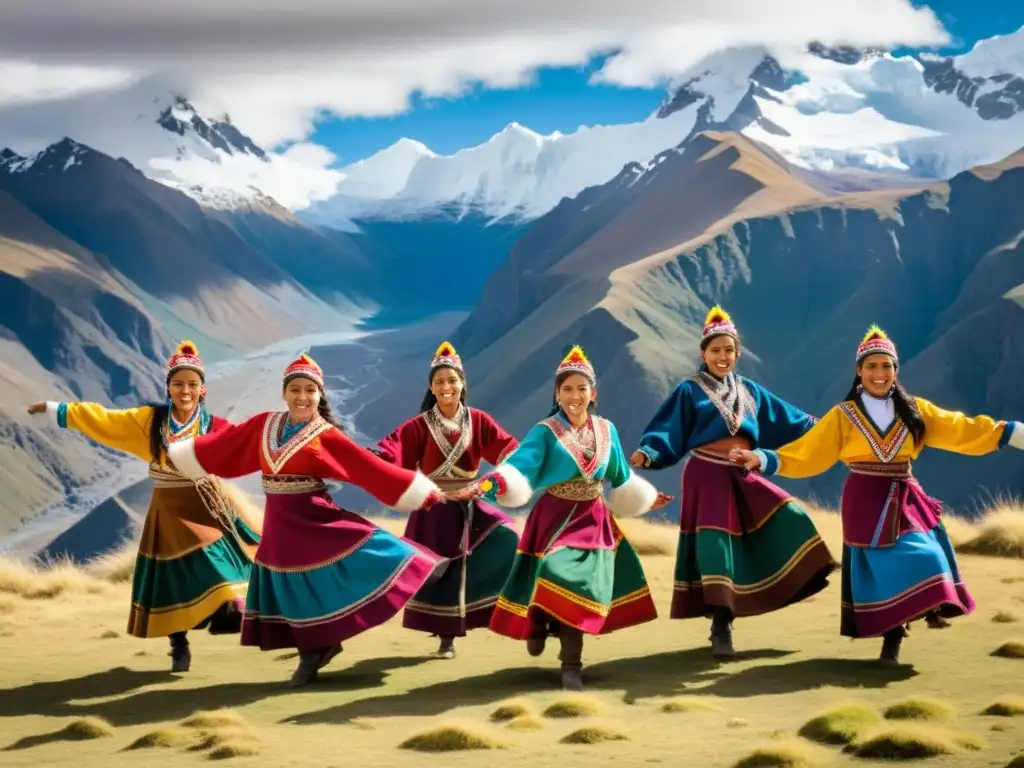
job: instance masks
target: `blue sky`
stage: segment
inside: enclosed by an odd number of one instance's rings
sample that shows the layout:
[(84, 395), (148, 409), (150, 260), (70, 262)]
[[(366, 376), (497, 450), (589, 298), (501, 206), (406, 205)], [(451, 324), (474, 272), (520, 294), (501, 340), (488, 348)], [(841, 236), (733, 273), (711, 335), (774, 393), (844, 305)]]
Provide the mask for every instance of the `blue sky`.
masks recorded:
[[(345, 165), (370, 155), (404, 137), (417, 139), (439, 154), (446, 154), (483, 142), (511, 122), (516, 121), (542, 134), (558, 130), (569, 134), (581, 125), (610, 124), (642, 120), (659, 106), (665, 95), (662, 89), (623, 88), (588, 84), (589, 75), (601, 66), (601, 59), (595, 58), (585, 67), (540, 70), (529, 86), (515, 90), (490, 90), (478, 89), (459, 99), (414, 100), (414, 108), (399, 116), (383, 118), (333, 118), (319, 124), (312, 140), (329, 148), (339, 156), (338, 165)], [(953, 45), (942, 51), (954, 54), (968, 49), (979, 39), (1012, 32), (1024, 24), (1023, 0), (936, 0), (914, 5), (928, 5), (936, 12), (954, 39)]]

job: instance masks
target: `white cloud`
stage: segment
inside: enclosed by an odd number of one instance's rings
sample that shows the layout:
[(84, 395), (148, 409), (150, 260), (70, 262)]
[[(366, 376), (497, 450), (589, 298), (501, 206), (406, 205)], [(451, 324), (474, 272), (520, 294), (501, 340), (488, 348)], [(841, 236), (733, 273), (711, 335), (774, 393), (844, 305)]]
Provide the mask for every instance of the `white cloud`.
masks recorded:
[[(122, 84), (134, 73), (157, 73), (188, 94), (202, 110), (229, 111), (237, 125), (259, 143), (271, 145), (308, 136), (318, 115), (392, 115), (406, 110), (413, 91), (430, 96), (456, 96), (474, 83), (503, 88), (523, 85), (540, 66), (582, 64), (597, 52), (616, 51), (596, 78), (621, 85), (650, 85), (672, 79), (705, 54), (730, 45), (755, 44), (798, 46), (813, 38), (827, 43), (937, 45), (950, 39), (931, 9), (913, 7), (908, 0), (859, 0), (855, 3), (829, 3), (818, 0), (631, 0), (626, 6), (619, 0), (518, 0), (514, 3), (467, 0), (253, 0), (153, 0), (144, 4), (129, 0), (4, 0), (4, 20), (0, 27), (0, 55), (26, 66), (43, 65), (27, 88), (39, 98), (61, 98), (61, 90)], [(12, 99), (10, 86), (0, 85), (0, 108)], [(26, 86), (19, 86), (17, 99), (24, 102)]]

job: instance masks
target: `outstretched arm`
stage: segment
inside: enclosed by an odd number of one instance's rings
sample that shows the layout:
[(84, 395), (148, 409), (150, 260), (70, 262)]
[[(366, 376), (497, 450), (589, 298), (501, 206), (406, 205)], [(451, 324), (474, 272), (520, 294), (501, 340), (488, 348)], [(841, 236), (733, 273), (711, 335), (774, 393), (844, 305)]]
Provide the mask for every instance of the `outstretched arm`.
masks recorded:
[(535, 424), (516, 449), (490, 473), (485, 477), (480, 486), (484, 498), (509, 508), (518, 508), (528, 503), (543, 475), (547, 454), (550, 429), (541, 424)]
[(47, 414), (58, 427), (77, 431), (105, 446), (126, 452), (145, 461), (152, 460), (150, 445), (150, 431), (153, 415), (152, 405), (125, 409), (109, 409), (95, 402), (78, 402), (51, 401), (35, 404), (28, 409), (31, 414)]
[(678, 384), (660, 406), (645, 429), (631, 463), (648, 469), (659, 469), (673, 466), (681, 460), (688, 450), (688, 441), (693, 422), (692, 400), (686, 380)]
[(173, 443), (168, 447), (167, 456), (176, 469), (189, 478), (196, 479), (211, 475), (227, 478), (241, 477), (261, 470), (260, 455), (262, 430), (268, 414), (263, 412), (237, 425), (228, 425), (190, 440), (183, 440)]
[(993, 452), (1007, 445), (1024, 450), (1024, 425), (1019, 422), (998, 421), (984, 415), (970, 417), (960, 412), (945, 410), (922, 398), (916, 396), (915, 400), (925, 424), (925, 445), (931, 447), (966, 455), (978, 456)]
[(774, 449), (797, 440), (813, 428), (817, 422), (816, 418), (780, 398), (755, 382), (745, 379), (743, 381), (753, 392), (756, 398), (758, 407), (757, 417), (759, 434), (758, 448)]
[(824, 473), (838, 461), (844, 443), (843, 426), (844, 417), (837, 406), (829, 410), (827, 414), (800, 438), (775, 450), (759, 448), (753, 451), (733, 449), (729, 456), (749, 469), (758, 468), (766, 475), (776, 474), (791, 478), (806, 478)]
[(632, 470), (624, 453), (615, 424), (608, 422), (612, 444), (605, 478), (613, 486), (607, 497), (607, 505), (615, 515), (626, 517), (635, 517), (645, 514), (654, 508), (659, 499), (659, 493), (653, 485)]

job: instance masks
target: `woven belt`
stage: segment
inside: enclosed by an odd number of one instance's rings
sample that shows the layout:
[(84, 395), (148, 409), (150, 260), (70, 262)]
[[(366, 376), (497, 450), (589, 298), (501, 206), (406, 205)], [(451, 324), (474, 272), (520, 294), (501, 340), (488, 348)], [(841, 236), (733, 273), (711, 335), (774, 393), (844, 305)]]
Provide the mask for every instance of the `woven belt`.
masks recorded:
[(691, 452), (691, 456), (716, 464), (737, 468), (741, 466), (733, 462), (726, 457), (699, 449), (693, 449)]
[(875, 462), (851, 462), (848, 466), (851, 473), (862, 475), (894, 478), (901, 479), (909, 479), (912, 475), (912, 467), (911, 462), (905, 462), (886, 464)]
[(467, 487), (478, 481), (474, 478), (437, 477), (432, 479), (439, 488), (450, 490), (459, 490)]
[(194, 481), (175, 471), (164, 468), (159, 468), (151, 464), (148, 473), (150, 478), (154, 480), (154, 488), (186, 488), (195, 487)]
[(263, 491), (267, 494), (295, 494), (316, 492), (326, 490), (326, 485), (322, 479), (313, 477), (297, 475), (271, 475), (263, 474), (261, 480)]
[(603, 491), (602, 483), (598, 481), (572, 481), (553, 485), (547, 489), (547, 493), (558, 498), (574, 501), (588, 501), (602, 497)]

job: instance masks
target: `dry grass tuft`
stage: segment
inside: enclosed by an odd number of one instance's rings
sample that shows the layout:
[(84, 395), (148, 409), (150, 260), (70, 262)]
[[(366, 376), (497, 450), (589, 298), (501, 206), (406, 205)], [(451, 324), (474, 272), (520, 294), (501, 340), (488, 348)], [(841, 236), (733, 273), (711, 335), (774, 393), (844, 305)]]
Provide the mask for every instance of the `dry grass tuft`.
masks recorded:
[(611, 724), (593, 724), (575, 730), (560, 739), (560, 743), (566, 744), (589, 745), (610, 741), (624, 741), (629, 739), (627, 734), (621, 727)]
[(1017, 696), (1004, 696), (994, 702), (984, 709), (981, 714), (995, 716), (1008, 717), (1024, 715), (1024, 698)]
[(699, 697), (675, 697), (662, 703), (658, 710), (664, 713), (679, 713), (697, 711), (718, 711), (721, 707), (714, 705)]
[(258, 738), (247, 727), (229, 726), (210, 729), (196, 729), (199, 741), (190, 748), (191, 751), (202, 751), (216, 748), (224, 745), (246, 741), (258, 742)]
[(1009, 730), (1013, 727), (1009, 724), (1004, 722), (997, 722), (990, 725), (990, 730), (996, 732), (1001, 732)]
[(1024, 642), (1015, 640), (1004, 643), (990, 655), (1004, 658), (1013, 658), (1017, 659), (1024, 658)]
[(159, 729), (141, 736), (129, 745), (125, 750), (131, 750), (155, 748), (172, 748), (181, 747), (193, 743), (196, 737), (195, 732), (183, 729), (175, 729)]
[(1012, 758), (1007, 764), (1004, 768), (1024, 768), (1024, 752), (1021, 752)]
[(603, 705), (597, 700), (584, 695), (576, 695), (559, 698), (544, 710), (544, 716), (551, 718), (565, 718), (589, 716), (596, 715), (603, 711)]
[(61, 735), (65, 738), (73, 740), (91, 740), (101, 738), (112, 737), (115, 732), (113, 726), (107, 721), (101, 718), (93, 716), (88, 716), (74, 720), (61, 731)]
[(530, 732), (543, 729), (545, 725), (543, 721), (534, 715), (521, 715), (508, 722), (507, 729), (518, 732)]
[(1014, 613), (1007, 611), (997, 611), (992, 617), (992, 622), (1005, 624), (1010, 623), (1016, 623), (1019, 619)]
[(112, 584), (123, 584), (131, 581), (134, 573), (137, 555), (137, 544), (133, 542), (128, 542), (121, 548), (104, 554), (89, 563), (85, 570), (93, 577)]
[(438, 752), (489, 749), (509, 749), (513, 744), (501, 736), (472, 725), (461, 723), (448, 723), (414, 734), (400, 744), (400, 748), (425, 752)]
[(743, 757), (734, 764), (734, 768), (812, 768), (820, 763), (816, 752), (805, 743), (794, 740), (783, 739), (758, 748)]
[(223, 742), (209, 753), (209, 759), (214, 760), (220, 760), (241, 757), (248, 757), (257, 755), (260, 751), (260, 745), (256, 742), (250, 739), (236, 739)]
[(726, 723), (727, 727), (731, 728), (735, 728), (744, 727), (748, 725), (748, 721), (746, 719), (738, 717), (731, 717)]
[(886, 708), (883, 713), (885, 718), (891, 720), (909, 720), (947, 722), (952, 721), (956, 716), (955, 708), (944, 702), (936, 699), (920, 697), (912, 697), (896, 703)]
[(210, 729), (235, 728), (248, 729), (248, 724), (239, 714), (230, 709), (226, 708), (208, 711), (198, 711), (180, 722), (184, 726), (190, 728), (212, 730)]
[(10, 595), (4, 594), (0, 594), (0, 615), (6, 615), (15, 613), (19, 608), (20, 601)]
[(968, 734), (951, 732), (947, 729), (921, 724), (908, 724), (883, 728), (870, 733), (854, 742), (851, 750), (856, 757), (886, 760), (899, 760), (916, 759), (954, 754), (962, 749), (977, 750), (984, 748), (984, 743), (978, 737)]
[(823, 744), (836, 745), (849, 744), (870, 728), (879, 725), (882, 719), (874, 710), (863, 704), (852, 702), (837, 705), (806, 722), (798, 731), (799, 736)]
[(979, 522), (974, 525), (974, 537), (961, 544), (954, 543), (958, 551), (967, 554), (1018, 559), (1024, 559), (1024, 504), (1017, 500), (1000, 500), (992, 507)]
[(360, 730), (368, 731), (377, 729), (377, 724), (372, 720), (362, 717), (355, 717), (348, 724)]
[(49, 600), (64, 595), (104, 594), (109, 592), (111, 585), (92, 576), (68, 559), (58, 559), (44, 564), (32, 565), (16, 558), (2, 557), (0, 561), (0, 592), (30, 600)]
[(514, 698), (499, 703), (496, 708), (490, 715), (490, 721), (499, 722), (509, 721), (521, 716), (528, 715), (534, 715), (535, 711), (532, 705), (528, 700), (521, 698)]
[(677, 549), (679, 533), (678, 527), (675, 523), (639, 518), (617, 518), (616, 522), (634, 548), (640, 556), (673, 556)]
[(118, 632), (111, 630), (105, 630), (99, 637), (99, 639), (115, 639), (120, 637), (120, 634)]

